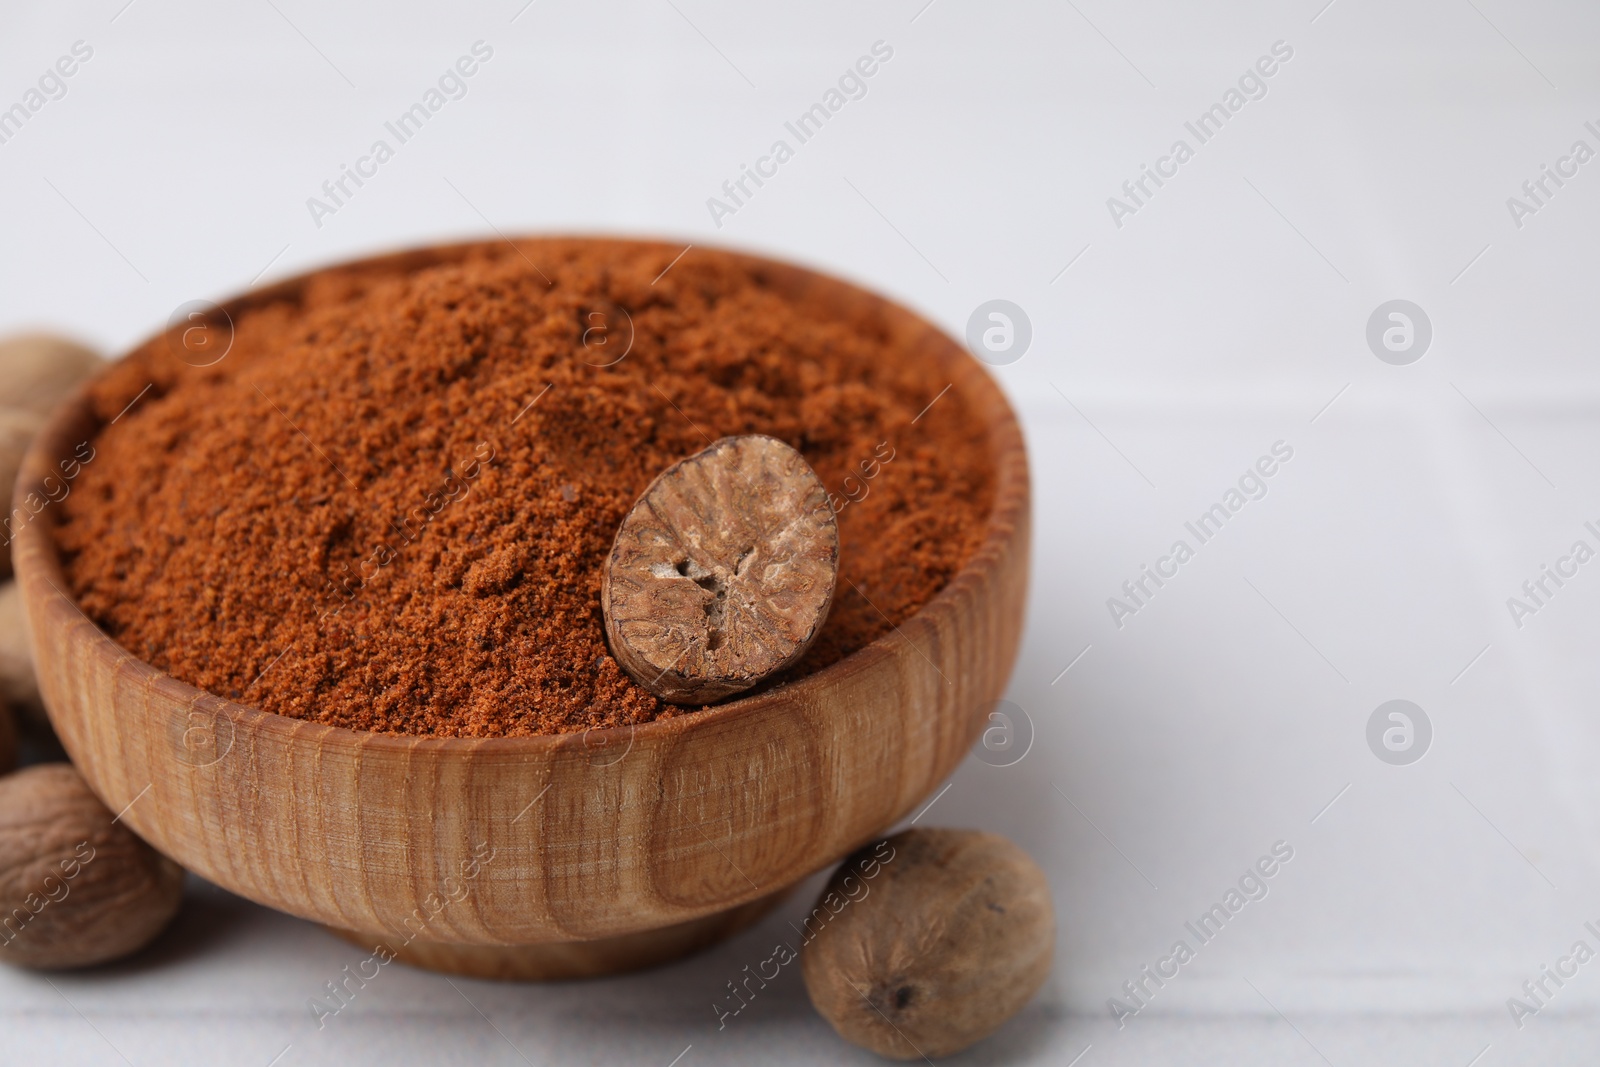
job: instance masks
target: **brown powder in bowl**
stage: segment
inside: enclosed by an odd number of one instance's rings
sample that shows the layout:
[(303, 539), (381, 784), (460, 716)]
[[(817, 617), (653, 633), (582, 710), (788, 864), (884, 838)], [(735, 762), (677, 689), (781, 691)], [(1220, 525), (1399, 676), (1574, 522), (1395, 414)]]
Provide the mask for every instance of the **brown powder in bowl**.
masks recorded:
[(799, 449), (840, 502), (841, 574), (831, 614), (817, 643), (787, 677), (809, 673), (861, 648), (915, 612), (952, 578), (980, 541), (993, 498), (987, 437), (932, 359), (898, 347), (874, 310), (845, 317), (824, 300), (783, 296), (754, 262), (696, 248), (657, 280), (680, 249), (656, 244), (572, 239), (480, 246), (410, 270), (394, 262), (321, 271), (296, 293), (238, 314), (232, 351), (214, 367), (191, 367), (165, 337), (145, 345), (94, 385), (90, 400), (103, 427), (59, 515), (57, 534), (71, 591), (84, 611), (132, 654), (198, 688), (285, 715), (366, 730), (437, 736), (527, 735), (623, 725), (682, 713), (639, 689), (608, 655), (598, 597), (602, 568), (620, 520), (657, 472), (724, 435), (768, 433)]

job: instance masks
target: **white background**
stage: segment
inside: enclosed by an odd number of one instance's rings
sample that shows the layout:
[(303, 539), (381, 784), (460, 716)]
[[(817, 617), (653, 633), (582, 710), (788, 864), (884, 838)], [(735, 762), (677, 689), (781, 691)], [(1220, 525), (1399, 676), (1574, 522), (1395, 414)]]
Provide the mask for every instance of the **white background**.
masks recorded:
[[(1596, 713), (1600, 562), (1590, 563), (1517, 628), (1505, 602), (1600, 520), (1600, 375), (1593, 317), (1600, 161), (1591, 162), (1518, 228), (1506, 201), (1600, 122), (1600, 8), (1551, 0), (986, 4), (960, 0), (744, 5), (709, 0), (322, 5), (299, 0), (111, 0), (0, 11), (0, 108), (81, 39), (94, 56), (0, 153), (0, 329), (47, 325), (117, 353), (161, 326), (175, 307), (361, 253), (503, 231), (617, 232), (752, 249), (822, 267), (891, 294), (959, 334), (978, 303), (1003, 296), (1027, 310), (1034, 338), (1024, 358), (995, 372), (1023, 417), (1033, 460), (1036, 543), (1028, 629), (1009, 697), (1032, 725), (1032, 749), (1010, 768), (968, 759), (924, 821), (1003, 832), (1031, 851), (1051, 876), (1060, 927), (1054, 976), (1024, 1014), (958, 1062), (1119, 1064), (1592, 1063), (1600, 1029), (1600, 961), (1588, 965), (1519, 1031), (1505, 1002), (1600, 920), (1600, 719)], [(361, 952), (307, 925), (197, 885), (184, 916), (153, 950), (122, 966), (52, 979), (0, 970), (0, 1061), (31, 1064), (614, 1063), (697, 1064), (874, 1062), (833, 1037), (789, 972), (719, 1033), (711, 1004), (807, 905), (810, 886), (759, 929), (674, 968), (613, 980), (544, 987), (456, 981), (395, 966), (319, 1033), (305, 1001)], [(1105, 1004), (1279, 839), (1295, 856), (1219, 938), (1119, 1032)], [(480, 38), (494, 59), (338, 213), (316, 226), (305, 203)], [(1268, 487), (1120, 629), (1105, 605), (1278, 440), (1295, 449)], [(894, 59), (736, 214), (715, 226), (705, 203), (881, 39)], [(1156, 158), (1278, 40), (1294, 57), (1134, 215), (1114, 223), (1105, 201)], [(1408, 367), (1381, 363), (1364, 340), (1368, 315), (1396, 297), (1419, 303), (1435, 331), (1424, 358)], [(1435, 730), (1425, 759), (1390, 767), (1367, 748), (1367, 717), (1393, 697), (1420, 704)]]

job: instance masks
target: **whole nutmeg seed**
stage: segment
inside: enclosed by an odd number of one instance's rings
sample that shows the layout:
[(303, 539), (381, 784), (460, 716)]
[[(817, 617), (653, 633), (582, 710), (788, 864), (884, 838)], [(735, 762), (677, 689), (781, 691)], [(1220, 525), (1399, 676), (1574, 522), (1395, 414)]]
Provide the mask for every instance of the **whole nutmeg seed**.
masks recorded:
[(805, 925), (811, 938), (801, 948), (802, 974), (813, 1005), (843, 1038), (886, 1057), (905, 1060), (954, 1054), (995, 1031), (1033, 997), (1049, 973), (1055, 933), (1052, 903), (1044, 874), (1023, 850), (1000, 836), (974, 831), (912, 829), (857, 852), (837, 870)]
[(70, 968), (107, 962), (136, 951), (151, 941), (175, 915), (182, 897), (183, 870), (133, 834), (94, 795), (70, 764), (35, 765), (0, 779), (0, 961), (37, 968)]
[[(0, 497), (4, 502), (3, 511), (10, 512), (12, 491), (24, 453), (46, 418), (76, 387), (106, 364), (93, 350), (66, 338), (42, 332), (0, 338)], [(12, 572), (9, 537), (0, 547), (0, 577), (8, 577)]]
[(104, 366), (104, 361), (92, 350), (67, 338), (45, 333), (31, 333), (0, 338), (0, 406), (24, 410), (42, 416), (48, 415), (84, 380)]

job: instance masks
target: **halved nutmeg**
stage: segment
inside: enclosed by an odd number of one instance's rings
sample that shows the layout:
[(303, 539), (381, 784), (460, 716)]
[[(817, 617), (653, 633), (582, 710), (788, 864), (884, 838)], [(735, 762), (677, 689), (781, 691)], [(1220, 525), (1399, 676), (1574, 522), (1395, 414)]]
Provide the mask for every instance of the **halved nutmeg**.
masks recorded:
[(780, 440), (759, 434), (724, 438), (662, 472), (622, 521), (603, 575), (602, 602), (607, 638), (616, 661), (642, 686), (662, 700), (685, 705), (706, 705), (749, 688), (796, 662), (815, 639), (829, 612), (837, 576), (840, 547), (836, 522), (823, 485), (799, 452)]

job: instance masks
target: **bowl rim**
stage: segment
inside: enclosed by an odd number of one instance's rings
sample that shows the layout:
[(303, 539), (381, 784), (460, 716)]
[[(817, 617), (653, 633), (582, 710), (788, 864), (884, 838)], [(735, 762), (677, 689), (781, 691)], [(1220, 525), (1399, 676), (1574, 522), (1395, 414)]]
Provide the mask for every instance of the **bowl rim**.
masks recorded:
[[(52, 593), (93, 627), (92, 641), (105, 643), (119, 652), (125, 664), (183, 696), (192, 708), (211, 701), (210, 712), (228, 717), (235, 729), (284, 733), (287, 744), (310, 732), (318, 743), (359, 746), (363, 751), (415, 752), (547, 756), (575, 748), (603, 750), (626, 741), (627, 745), (720, 725), (771, 699), (783, 699), (797, 686), (823, 682), (842, 671), (858, 669), (863, 660), (891, 655), (888, 643), (928, 614), (952, 610), (968, 589), (986, 585), (985, 573), (1008, 549), (1015, 526), (1026, 523), (1029, 504), (1029, 475), (1024, 438), (1013, 406), (996, 379), (970, 351), (930, 318), (859, 282), (806, 265), (721, 245), (693, 243), (695, 248), (822, 287), (843, 290), (924, 329), (944, 350), (934, 352), (952, 378), (951, 388), (986, 390), (992, 395), (978, 405), (994, 410), (985, 427), (994, 462), (994, 494), (982, 539), (955, 574), (913, 614), (861, 648), (820, 669), (728, 701), (637, 724), (563, 732), (505, 736), (436, 736), (368, 731), (289, 716), (227, 698), (185, 682), (128, 651), (95, 622), (68, 593), (53, 521), (27, 523), (13, 539), (14, 557), (39, 560)], [(508, 237), (427, 243), (327, 262), (266, 285), (250, 288), (213, 303), (231, 316), (296, 294), (313, 278), (328, 271), (393, 265), (415, 270), (446, 263), (478, 251), (521, 242), (584, 241), (616, 245), (678, 247), (676, 243), (651, 237), (577, 233), (521, 233)], [(43, 454), (56, 455), (76, 420), (93, 418), (87, 407), (88, 389), (118, 363), (170, 332), (170, 327), (151, 334), (110, 360), (52, 413), (29, 447), (13, 491), (13, 510), (41, 479), (36, 472), (53, 467)], [(91, 442), (105, 426), (94, 420)], [(38, 551), (24, 550), (29, 541)]]

